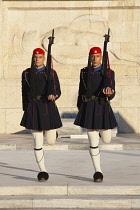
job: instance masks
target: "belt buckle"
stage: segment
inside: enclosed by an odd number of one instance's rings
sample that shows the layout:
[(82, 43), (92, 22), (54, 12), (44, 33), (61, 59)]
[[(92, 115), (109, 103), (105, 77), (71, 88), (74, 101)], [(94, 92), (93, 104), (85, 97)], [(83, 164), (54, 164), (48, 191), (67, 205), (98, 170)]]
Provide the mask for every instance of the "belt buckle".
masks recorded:
[(93, 100), (97, 98), (93, 95), (91, 98)]
[(36, 99), (40, 100), (41, 98), (41, 96), (36, 96)]

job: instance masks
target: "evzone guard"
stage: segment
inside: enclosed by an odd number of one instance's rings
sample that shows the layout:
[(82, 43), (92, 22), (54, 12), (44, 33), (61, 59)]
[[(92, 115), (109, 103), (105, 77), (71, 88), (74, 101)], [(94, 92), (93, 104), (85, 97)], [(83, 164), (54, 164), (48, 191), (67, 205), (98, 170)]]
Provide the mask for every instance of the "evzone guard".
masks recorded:
[(46, 140), (49, 145), (54, 145), (56, 141), (56, 129), (61, 127), (62, 125), (60, 117), (55, 101), (60, 97), (61, 93), (59, 81), (56, 71), (52, 69), (51, 60), (51, 45), (53, 42), (54, 36), (50, 37), (49, 38), (48, 52), (47, 61), (47, 66), (44, 65), (45, 57), (45, 52), (42, 48), (37, 48), (33, 50), (31, 68), (26, 69), (22, 74), (22, 93), (23, 109), (24, 113), (21, 121), (21, 125), (28, 129), (30, 129), (33, 135), (34, 139), (34, 149), (36, 160), (39, 166), (40, 171), (38, 174), (38, 181), (46, 181), (49, 177), (44, 163), (43, 142), (43, 133), (44, 131)]
[(89, 150), (95, 171), (93, 178), (94, 182), (103, 182), (103, 175), (100, 162), (99, 139), (99, 135), (100, 135), (104, 143), (111, 143), (111, 129), (116, 128), (117, 124), (115, 117), (110, 104), (110, 100), (114, 99), (115, 93), (115, 86), (114, 71), (110, 69), (108, 57), (107, 46), (107, 42), (109, 42), (109, 32), (108, 35), (105, 35), (103, 58), (102, 57), (102, 52), (101, 48), (97, 47), (93, 47), (90, 49), (88, 61), (88, 66), (82, 69), (80, 75), (79, 92), (78, 96), (77, 105), (79, 111), (75, 120), (74, 124), (82, 127), (87, 129), (88, 138), (89, 142)]

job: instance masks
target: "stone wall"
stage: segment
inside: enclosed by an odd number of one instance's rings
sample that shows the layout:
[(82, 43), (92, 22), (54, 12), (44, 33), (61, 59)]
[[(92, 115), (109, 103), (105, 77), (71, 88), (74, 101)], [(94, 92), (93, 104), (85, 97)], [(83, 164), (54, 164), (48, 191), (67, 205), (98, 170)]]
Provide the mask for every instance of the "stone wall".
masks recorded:
[(79, 80), (80, 69), (87, 65), (87, 58), (90, 47), (95, 46), (103, 47), (104, 36), (109, 26), (111, 30), (111, 39), (108, 45), (111, 68), (115, 71), (116, 79), (116, 96), (112, 103), (113, 110), (117, 113), (119, 121), (119, 132), (140, 132), (140, 101), (139, 97), (140, 93), (140, 39), (140, 1), (138, 0), (89, 1), (30, 1), (25, 1), (15, 0), (17, 1), (0, 0), (0, 55), (1, 59), (0, 66), (0, 85), (1, 89), (0, 94), (0, 133), (16, 133), (25, 129), (19, 126), (22, 115), (21, 92), (21, 74), (23, 70), (30, 66), (32, 50), (37, 47), (43, 47), (46, 51), (48, 43), (48, 37), (54, 28), (55, 32), (55, 43), (52, 48), (53, 62), (60, 79), (62, 94), (61, 98), (57, 102), (61, 114), (70, 113), (74, 113), (77, 111), (76, 104)]

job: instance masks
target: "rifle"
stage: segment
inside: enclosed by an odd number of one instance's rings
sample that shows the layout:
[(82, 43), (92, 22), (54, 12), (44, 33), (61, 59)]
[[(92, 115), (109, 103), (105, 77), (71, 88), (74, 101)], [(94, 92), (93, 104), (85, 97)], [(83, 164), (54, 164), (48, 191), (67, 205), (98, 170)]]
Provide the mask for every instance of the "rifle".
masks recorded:
[(109, 41), (110, 35), (109, 36), (110, 32), (110, 27), (108, 30), (108, 34), (105, 34), (104, 36), (105, 38), (103, 52), (103, 60), (102, 64), (103, 68), (102, 71), (103, 69), (104, 83), (104, 88), (110, 87), (111, 86), (110, 81), (110, 77), (109, 73), (110, 69), (108, 57), (107, 45)]
[(54, 45), (54, 37), (55, 39), (54, 34), (54, 28), (52, 31), (52, 36), (49, 37), (48, 40), (49, 38), (48, 50), (47, 59), (46, 68), (46, 72), (48, 87), (48, 95), (49, 95), (51, 88), (51, 83), (52, 69), (52, 62), (51, 47), (53, 43)]

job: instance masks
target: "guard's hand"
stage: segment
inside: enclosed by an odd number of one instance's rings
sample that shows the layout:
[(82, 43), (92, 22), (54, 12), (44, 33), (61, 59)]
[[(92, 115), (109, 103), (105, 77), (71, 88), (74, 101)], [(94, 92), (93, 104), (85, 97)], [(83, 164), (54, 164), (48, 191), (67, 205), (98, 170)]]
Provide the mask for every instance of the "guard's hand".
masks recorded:
[(49, 95), (48, 98), (48, 100), (54, 101), (58, 96), (59, 95), (53, 96), (55, 95)]
[(109, 87), (103, 89), (103, 93), (108, 97), (110, 97), (110, 95), (112, 95), (115, 91)]

